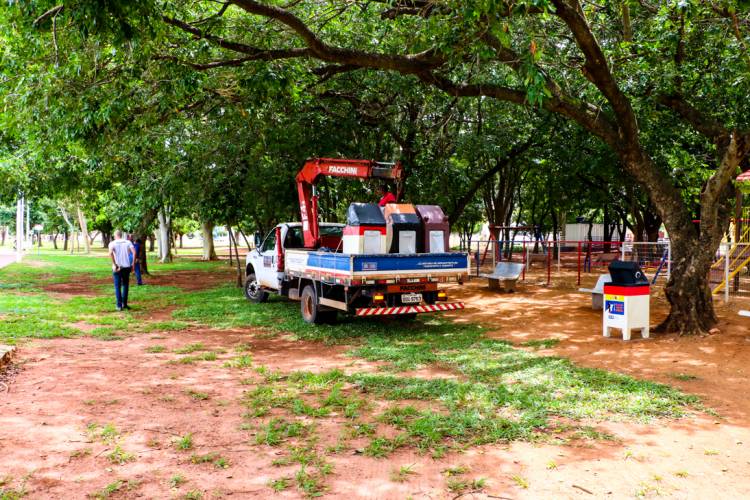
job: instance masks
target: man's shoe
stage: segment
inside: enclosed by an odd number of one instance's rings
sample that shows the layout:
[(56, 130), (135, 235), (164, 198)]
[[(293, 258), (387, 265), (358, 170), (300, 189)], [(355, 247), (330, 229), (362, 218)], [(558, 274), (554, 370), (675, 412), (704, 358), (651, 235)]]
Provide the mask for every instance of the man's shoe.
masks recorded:
[(127, 305), (125, 305), (124, 304), (123, 309), (128, 310), (132, 309)]
[(116, 308), (117, 311), (122, 311), (123, 309), (122, 307), (118, 306)]

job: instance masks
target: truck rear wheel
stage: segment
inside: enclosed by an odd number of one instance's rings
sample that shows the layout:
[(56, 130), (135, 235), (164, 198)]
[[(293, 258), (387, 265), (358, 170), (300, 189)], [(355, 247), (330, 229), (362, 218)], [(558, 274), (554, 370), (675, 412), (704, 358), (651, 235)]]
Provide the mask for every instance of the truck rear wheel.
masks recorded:
[(336, 318), (336, 311), (322, 310), (320, 305), (318, 303), (316, 291), (312, 284), (304, 287), (300, 300), (301, 314), (305, 322), (313, 324), (332, 323)]
[(263, 290), (257, 280), (255, 273), (251, 273), (247, 275), (244, 285), (244, 291), (246, 298), (252, 302), (259, 303), (267, 301), (269, 294)]

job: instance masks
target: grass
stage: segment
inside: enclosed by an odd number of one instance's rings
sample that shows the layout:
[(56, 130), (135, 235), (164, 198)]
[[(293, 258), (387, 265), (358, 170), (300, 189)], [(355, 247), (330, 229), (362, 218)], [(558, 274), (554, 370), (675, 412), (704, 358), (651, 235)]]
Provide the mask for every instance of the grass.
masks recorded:
[(97, 499), (105, 499), (109, 498), (116, 493), (127, 484), (121, 480), (117, 480), (111, 483), (110, 483), (100, 490), (90, 496)]
[(285, 477), (277, 479), (269, 481), (269, 486), (273, 491), (278, 493), (287, 489), (290, 485), (290, 479)]
[[(0, 313), (5, 316), (0, 328), (0, 341), (15, 341), (28, 337), (80, 336), (81, 332), (72, 325), (80, 321), (96, 326), (98, 338), (111, 339), (124, 335), (184, 329), (196, 325), (218, 328), (262, 328), (267, 335), (290, 334), (299, 339), (350, 346), (349, 356), (380, 363), (384, 370), (376, 373), (306, 372), (277, 373), (263, 366), (250, 355), (251, 345), (243, 342), (233, 347), (234, 356), (224, 362), (226, 367), (244, 370), (236, 374), (246, 390), (241, 401), (246, 408), (244, 429), (253, 430), (255, 443), (279, 449), (275, 465), (298, 465), (295, 475), (270, 482), (272, 489), (295, 486), (307, 497), (325, 493), (325, 481), (333, 466), (324, 457), (350, 448), (347, 439), (365, 440), (360, 450), (369, 457), (386, 458), (399, 448), (409, 448), (438, 457), (476, 445), (521, 440), (542, 441), (563, 433), (571, 438), (603, 440), (616, 438), (580, 422), (625, 419), (643, 421), (664, 417), (679, 417), (699, 406), (699, 400), (670, 387), (601, 370), (582, 368), (565, 359), (539, 355), (533, 350), (553, 347), (559, 339), (532, 340), (517, 347), (506, 341), (486, 337), (481, 326), (433, 316), (406, 322), (383, 320), (344, 319), (336, 325), (310, 326), (301, 320), (297, 304), (274, 298), (261, 305), (248, 303), (237, 288), (229, 284), (212, 289), (186, 293), (172, 287), (134, 287), (134, 299), (146, 309), (174, 307), (173, 320), (144, 324), (130, 315), (113, 313), (110, 285), (95, 286), (97, 296), (66, 299), (40, 291), (47, 283), (80, 280), (80, 273), (87, 273), (86, 280), (107, 278), (110, 273), (99, 257), (41, 256), (43, 267), (11, 266), (0, 271)], [(198, 341), (173, 350), (182, 356), (170, 362), (187, 364), (217, 360), (217, 354)], [(336, 446), (319, 445), (318, 421), (336, 416), (342, 431)], [(470, 480), (457, 470), (446, 475), (452, 491), (481, 490), (483, 479)], [(426, 379), (401, 373), (433, 365), (455, 373), (455, 377)], [(115, 445), (118, 440), (117, 429), (95, 425), (89, 430), (95, 438)], [(194, 463), (211, 463), (220, 470), (230, 463), (216, 453), (190, 456)], [(179, 263), (159, 269), (215, 269), (202, 263)], [(115, 464), (135, 458), (117, 445), (112, 453)], [(209, 400), (209, 394), (188, 388), (185, 393), (196, 401)], [(392, 472), (392, 480), (404, 480), (412, 472), (406, 466)], [(373, 400), (389, 401), (383, 408), (373, 412)], [(166, 352), (164, 345), (147, 347), (146, 352)], [(203, 495), (198, 489), (188, 495)]]
[(528, 489), (529, 485), (530, 487), (528, 480), (522, 476), (516, 474), (511, 476), (511, 480), (519, 487), (523, 489)]
[(174, 441), (175, 447), (179, 450), (183, 451), (193, 449), (193, 433), (187, 433), (186, 435), (179, 437), (175, 438)]
[[(97, 327), (88, 334), (106, 340), (118, 340), (123, 332), (153, 331), (182, 329), (190, 326), (184, 322), (163, 322), (143, 325), (141, 320), (128, 313), (114, 312), (114, 299), (110, 284), (94, 284), (111, 278), (111, 272), (106, 259), (100, 256), (67, 255), (61, 252), (47, 252), (39, 255), (28, 256), (23, 263), (12, 264), (0, 270), (0, 315), (4, 315), (0, 327), (0, 343), (15, 344), (20, 340), (28, 338), (40, 338), (71, 337), (85, 333), (75, 323), (84, 323)], [(176, 304), (182, 292), (179, 288), (151, 285), (147, 287), (130, 287), (130, 301), (141, 311), (156, 310)], [(219, 263), (203, 263), (179, 259), (169, 264), (153, 264), (151, 272), (160, 273), (189, 269), (210, 272), (218, 267)], [(44, 292), (44, 286), (68, 282), (89, 285), (92, 296), (75, 296), (71, 298), (63, 298), (56, 294)]]
[(183, 484), (187, 482), (187, 480), (183, 475), (178, 473), (172, 476), (169, 481), (169, 484), (171, 488), (178, 488)]
[(683, 373), (671, 373), (668, 375), (672, 378), (676, 380), (683, 381), (688, 381), (699, 380), (699, 377), (696, 376), (691, 374)]
[(175, 353), (180, 354), (187, 354), (199, 351), (207, 350), (203, 343), (192, 343), (194, 344), (189, 344), (182, 347), (174, 350)]
[(18, 487), (12, 487), (13, 478), (10, 476), (0, 477), (0, 500), (19, 500), (23, 498), (28, 494), (25, 486), (25, 479)]
[(525, 347), (529, 347), (535, 349), (548, 349), (553, 347), (557, 345), (560, 341), (560, 339), (551, 338), (549, 339), (538, 339), (527, 341), (522, 343), (521, 346)]
[(409, 465), (404, 465), (397, 469), (391, 471), (390, 478), (392, 481), (401, 483), (406, 481), (410, 475), (417, 474), (414, 470), (414, 464)]
[(135, 455), (126, 451), (122, 449), (120, 445), (116, 445), (115, 447), (109, 454), (105, 455), (106, 457), (111, 463), (116, 464), (123, 465), (129, 462), (137, 460), (136, 459)]
[(193, 454), (190, 459), (192, 463), (197, 464), (211, 463), (218, 469), (225, 469), (229, 467), (229, 462), (227, 458), (221, 457), (217, 452), (213, 452), (202, 455)]
[(233, 358), (230, 360), (224, 363), (224, 367), (235, 368), (252, 368), (253, 364), (252, 356), (248, 355), (242, 355)]
[(207, 400), (210, 396), (206, 393), (193, 390), (189, 389), (185, 391), (188, 396), (197, 401)]

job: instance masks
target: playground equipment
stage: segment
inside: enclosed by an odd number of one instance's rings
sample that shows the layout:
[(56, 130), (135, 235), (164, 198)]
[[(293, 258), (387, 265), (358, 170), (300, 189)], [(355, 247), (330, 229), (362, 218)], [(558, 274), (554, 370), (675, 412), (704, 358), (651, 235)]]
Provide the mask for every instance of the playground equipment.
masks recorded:
[(728, 292), (730, 280), (735, 291), (739, 288), (739, 275), (750, 263), (750, 213), (748, 207), (742, 208), (743, 194), (750, 192), (750, 171), (741, 174), (734, 180), (737, 188), (737, 193), (735, 207), (735, 216), (730, 226), (730, 232), (733, 236), (731, 245), (721, 257), (711, 266), (710, 279), (712, 286), (712, 292), (716, 294), (722, 291)]
[(603, 336), (610, 337), (613, 328), (622, 330), (622, 340), (631, 340), (631, 330), (640, 329), (643, 338), (649, 338), (650, 302), (650, 290), (649, 281), (636, 262), (613, 261), (608, 267), (613, 281), (604, 284)]
[(516, 284), (521, 275), (524, 270), (525, 265), (521, 263), (509, 262), (500, 262), (495, 267), (493, 273), (479, 275), (482, 277), (488, 278), (489, 288), (492, 290), (502, 290), (506, 292), (511, 292), (515, 291)]

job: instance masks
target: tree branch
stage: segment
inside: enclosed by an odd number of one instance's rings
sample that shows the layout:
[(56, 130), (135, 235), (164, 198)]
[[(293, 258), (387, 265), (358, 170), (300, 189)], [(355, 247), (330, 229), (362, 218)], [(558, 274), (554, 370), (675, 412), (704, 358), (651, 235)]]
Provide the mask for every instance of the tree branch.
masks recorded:
[(430, 49), (417, 54), (397, 55), (370, 53), (362, 51), (331, 46), (322, 41), (301, 19), (292, 13), (283, 9), (250, 0), (232, 0), (232, 3), (249, 13), (258, 15), (278, 21), (296, 34), (312, 52), (315, 57), (324, 61), (376, 69), (393, 70), (408, 74), (416, 74), (439, 67), (445, 62), (443, 58), (437, 56), (434, 50)]
[(730, 132), (722, 125), (717, 121), (710, 117), (693, 106), (680, 94), (674, 93), (660, 95), (657, 100), (663, 105), (671, 109), (692, 126), (696, 130), (717, 144), (728, 143)]
[(46, 18), (51, 16), (55, 16), (61, 12), (64, 8), (63, 4), (59, 5), (51, 8), (42, 14), (33, 21), (33, 25), (37, 25), (42, 22)]

